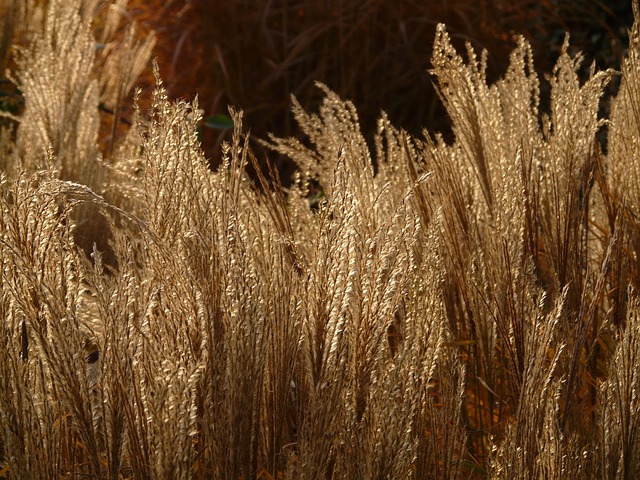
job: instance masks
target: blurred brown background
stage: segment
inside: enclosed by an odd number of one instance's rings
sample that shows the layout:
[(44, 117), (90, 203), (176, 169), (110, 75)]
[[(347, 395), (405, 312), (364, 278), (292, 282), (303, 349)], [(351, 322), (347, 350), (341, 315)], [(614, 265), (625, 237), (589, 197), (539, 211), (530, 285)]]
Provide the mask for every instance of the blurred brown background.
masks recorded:
[[(627, 43), (626, 33), (633, 20), (630, 0), (602, 2), (590, 0), (450, 0), (446, 1), (400, 0), (130, 0), (129, 9), (144, 28), (155, 30), (158, 36), (156, 51), (162, 76), (170, 96), (192, 99), (196, 93), (210, 123), (203, 125), (201, 133), (205, 152), (214, 165), (218, 160), (220, 142), (231, 135), (225, 127), (228, 104), (237, 106), (245, 111), (245, 124), (255, 138), (265, 138), (268, 131), (280, 136), (296, 135), (296, 127), (290, 112), (290, 94), (294, 94), (305, 108), (314, 109), (321, 95), (314, 85), (315, 80), (323, 82), (345, 99), (351, 100), (357, 107), (365, 136), (371, 137), (380, 109), (385, 110), (394, 124), (417, 134), (424, 128), (448, 134), (448, 120), (435, 93), (428, 71), (436, 23), (444, 22), (459, 49), (468, 41), (478, 50), (489, 50), (489, 75), (494, 78), (504, 71), (517, 34), (522, 34), (532, 43), (539, 72), (550, 72), (556, 59), (566, 31), (570, 31), (572, 49), (585, 52), (587, 66), (595, 59), (599, 68), (616, 67)], [(274, 157), (285, 177), (289, 170), (285, 160)], [(269, 153), (253, 142), (261, 160)], [(153, 83), (150, 72), (143, 81), (149, 86)]]

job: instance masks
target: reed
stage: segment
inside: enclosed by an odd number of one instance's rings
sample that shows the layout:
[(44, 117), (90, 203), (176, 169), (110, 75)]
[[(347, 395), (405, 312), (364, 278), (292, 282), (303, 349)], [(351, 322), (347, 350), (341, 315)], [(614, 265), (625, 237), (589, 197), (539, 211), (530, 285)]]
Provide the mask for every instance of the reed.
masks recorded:
[[(283, 187), (275, 167), (262, 171), (239, 111), (230, 110), (234, 134), (221, 147), (222, 164), (212, 171), (197, 136), (203, 113), (197, 102), (171, 101), (155, 66), (155, 88), (148, 113), (135, 105), (132, 125), (117, 124), (135, 79), (148, 60), (153, 39), (138, 38), (134, 25), (122, 29), (125, 1), (104, 5), (90, 0), (27, 2), (25, 11), (40, 12), (43, 20), (15, 60), (14, 77), (24, 97), (23, 111), (3, 115), (0, 190), (0, 477), (11, 479), (78, 477), (119, 479), (424, 478), (594, 478), (631, 479), (640, 476), (638, 376), (640, 365), (638, 277), (640, 189), (638, 179), (640, 22), (636, 21), (620, 72), (591, 68), (587, 79), (580, 78), (581, 56), (571, 56), (567, 39), (548, 80), (548, 113), (531, 46), (521, 37), (505, 72), (496, 82), (487, 80), (487, 55), (467, 46), (466, 59), (455, 49), (444, 25), (437, 25), (430, 74), (452, 122), (453, 141), (427, 131), (415, 136), (398, 128), (381, 112), (372, 146), (364, 138), (356, 105), (318, 83), (321, 100), (315, 112), (292, 100), (299, 137), (271, 136), (264, 146), (290, 158), (297, 168), (291, 186)], [(620, 89), (609, 99), (606, 86), (619, 75)], [(604, 98), (611, 101), (609, 118), (599, 108)]]

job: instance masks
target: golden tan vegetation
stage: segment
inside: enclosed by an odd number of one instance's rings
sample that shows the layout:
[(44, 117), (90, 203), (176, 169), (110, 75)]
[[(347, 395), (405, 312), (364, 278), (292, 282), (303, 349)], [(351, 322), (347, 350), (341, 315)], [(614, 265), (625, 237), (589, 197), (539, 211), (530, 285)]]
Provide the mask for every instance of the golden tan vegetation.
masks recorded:
[(486, 59), (469, 48), (466, 62), (454, 49), (444, 26), (437, 26), (431, 71), (453, 124), (455, 140), (449, 144), (437, 135), (409, 136), (381, 115), (372, 152), (361, 133), (355, 106), (319, 84), (325, 98), (316, 114), (295, 106), (293, 114), (307, 140), (271, 138), (269, 147), (290, 157), (299, 167), (294, 183), (285, 191), (274, 172), (250, 180), (245, 168), (258, 165), (235, 111), (233, 140), (222, 148), (224, 163), (212, 173), (198, 143), (198, 104), (170, 102), (158, 76), (150, 113), (138, 112), (131, 128), (102, 142), (100, 104), (117, 113), (149, 55), (152, 40), (138, 40), (134, 30), (119, 32), (125, 1), (100, 10), (96, 0), (10, 2), (16, 19), (40, 18), (17, 55), (14, 77), (25, 97), (21, 115), (7, 115), (0, 137), (0, 475), (7, 478), (266, 479), (481, 478), (632, 479), (640, 476), (640, 313), (639, 284), (640, 214), (640, 24), (635, 24), (608, 120), (598, 115), (605, 88), (616, 72), (592, 70), (585, 82), (578, 77), (579, 59), (568, 56), (568, 41), (550, 77), (550, 112), (541, 112), (540, 85), (528, 43), (521, 39), (502, 78), (490, 85), (486, 79)]

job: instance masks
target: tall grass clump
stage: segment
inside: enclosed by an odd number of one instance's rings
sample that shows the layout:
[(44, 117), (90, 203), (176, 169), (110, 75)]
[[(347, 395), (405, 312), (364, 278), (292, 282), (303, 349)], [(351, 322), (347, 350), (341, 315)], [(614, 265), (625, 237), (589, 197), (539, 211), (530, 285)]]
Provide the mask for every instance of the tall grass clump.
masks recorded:
[[(0, 477), (11, 479), (77, 477), (122, 479), (419, 478), (636, 478), (640, 470), (637, 385), (640, 360), (638, 279), (638, 119), (638, 22), (620, 72), (591, 68), (587, 79), (580, 79), (581, 56), (571, 57), (568, 37), (548, 81), (550, 97), (545, 100), (529, 43), (520, 38), (505, 73), (495, 82), (487, 81), (487, 55), (468, 46), (466, 60), (456, 51), (444, 26), (437, 26), (430, 72), (453, 126), (453, 141), (426, 131), (417, 137), (393, 126), (385, 112), (380, 115), (372, 149), (363, 135), (355, 105), (318, 83), (322, 99), (315, 114), (291, 100), (300, 137), (272, 137), (264, 146), (290, 158), (298, 166), (291, 187), (283, 187), (275, 166), (264, 172), (243, 127), (243, 113), (232, 109), (233, 137), (221, 147), (222, 164), (213, 172), (198, 142), (202, 111), (197, 102), (171, 101), (156, 66), (155, 87), (148, 112), (137, 106), (131, 128), (119, 119), (138, 74), (147, 62), (153, 39), (139, 38), (134, 27), (120, 27), (126, 2), (34, 1), (27, 3), (44, 18), (18, 51), (11, 77), (25, 97), (22, 111), (3, 113), (0, 188)], [(606, 119), (599, 113), (607, 85), (618, 74), (621, 83)]]

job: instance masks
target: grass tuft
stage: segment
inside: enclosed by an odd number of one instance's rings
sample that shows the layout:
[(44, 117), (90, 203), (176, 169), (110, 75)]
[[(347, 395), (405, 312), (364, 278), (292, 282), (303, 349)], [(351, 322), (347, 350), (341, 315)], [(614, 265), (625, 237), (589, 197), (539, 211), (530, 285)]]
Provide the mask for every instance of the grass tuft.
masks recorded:
[[(0, 136), (0, 478), (45, 478), (176, 479), (373, 478), (636, 478), (640, 473), (638, 392), (640, 351), (638, 132), (640, 33), (638, 11), (621, 72), (592, 68), (581, 78), (582, 56), (572, 55), (568, 37), (548, 78), (548, 99), (528, 40), (518, 38), (505, 73), (489, 79), (489, 57), (469, 44), (461, 56), (444, 24), (436, 27), (430, 74), (452, 123), (453, 139), (425, 131), (420, 136), (396, 127), (382, 112), (370, 146), (354, 102), (344, 100), (329, 86), (317, 82), (318, 108), (310, 111), (295, 95), (291, 101), (300, 136), (272, 136), (261, 145), (289, 158), (297, 167), (291, 186), (284, 187), (275, 164), (262, 169), (240, 110), (228, 111), (233, 133), (220, 147), (221, 164), (212, 171), (198, 137), (203, 113), (198, 102), (172, 101), (155, 64), (155, 88), (148, 110), (126, 101), (148, 59), (155, 37), (139, 38), (135, 24), (121, 28), (127, 2), (25, 0), (20, 9), (12, 2), (0, 53), (24, 98), (23, 108), (3, 115)], [(619, 76), (619, 92), (610, 99), (607, 85)], [(134, 112), (132, 123), (120, 121), (126, 108)], [(610, 115), (599, 108), (603, 100), (611, 100)], [(12, 56), (18, 38), (27, 44)]]

